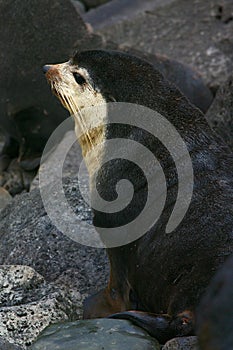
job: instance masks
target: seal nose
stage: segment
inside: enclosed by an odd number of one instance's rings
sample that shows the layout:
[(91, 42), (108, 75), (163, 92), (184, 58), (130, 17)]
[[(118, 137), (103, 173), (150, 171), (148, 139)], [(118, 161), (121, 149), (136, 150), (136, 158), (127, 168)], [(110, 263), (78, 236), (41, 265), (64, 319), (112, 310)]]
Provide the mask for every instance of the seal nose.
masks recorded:
[(46, 73), (50, 70), (51, 66), (49, 65), (44, 65), (43, 68), (43, 72)]

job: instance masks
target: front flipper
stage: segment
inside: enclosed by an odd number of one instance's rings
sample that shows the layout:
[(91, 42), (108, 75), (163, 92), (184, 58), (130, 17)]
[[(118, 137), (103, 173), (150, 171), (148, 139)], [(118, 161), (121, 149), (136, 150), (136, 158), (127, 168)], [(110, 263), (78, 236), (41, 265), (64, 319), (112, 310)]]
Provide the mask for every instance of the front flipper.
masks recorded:
[(163, 344), (170, 339), (179, 336), (185, 336), (194, 334), (194, 330), (193, 313), (189, 311), (185, 311), (174, 317), (165, 314), (161, 314), (161, 315), (139, 311), (126, 311), (109, 316), (109, 318), (120, 319), (125, 319), (129, 320), (134, 324), (142, 328), (147, 331), (150, 335), (158, 340), (162, 344)]

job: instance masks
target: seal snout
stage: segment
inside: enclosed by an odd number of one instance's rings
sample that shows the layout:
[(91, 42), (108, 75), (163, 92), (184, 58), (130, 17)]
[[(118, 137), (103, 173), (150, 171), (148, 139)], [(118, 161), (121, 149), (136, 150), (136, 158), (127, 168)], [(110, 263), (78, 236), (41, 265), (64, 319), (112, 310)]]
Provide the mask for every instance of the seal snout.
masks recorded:
[(44, 65), (43, 67), (43, 71), (45, 74), (53, 67), (50, 65)]

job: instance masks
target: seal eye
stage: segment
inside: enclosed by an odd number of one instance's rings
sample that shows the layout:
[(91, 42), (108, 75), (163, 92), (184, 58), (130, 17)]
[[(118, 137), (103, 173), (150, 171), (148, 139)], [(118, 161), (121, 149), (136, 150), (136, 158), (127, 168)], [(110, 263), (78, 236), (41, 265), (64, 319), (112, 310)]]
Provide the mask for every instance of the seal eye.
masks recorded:
[(74, 72), (76, 73), (73, 73), (73, 75), (76, 81), (79, 85), (82, 85), (86, 83), (86, 80), (82, 77), (84, 76), (82, 76), (78, 73)]

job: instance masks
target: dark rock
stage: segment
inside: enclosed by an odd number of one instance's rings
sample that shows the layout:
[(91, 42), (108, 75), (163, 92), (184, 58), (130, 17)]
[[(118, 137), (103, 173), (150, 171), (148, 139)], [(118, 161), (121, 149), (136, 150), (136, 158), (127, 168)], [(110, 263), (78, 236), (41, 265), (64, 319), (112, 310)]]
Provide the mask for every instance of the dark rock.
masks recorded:
[(84, 19), (93, 26), (94, 29), (105, 35), (106, 39), (112, 40), (119, 44), (124, 44), (142, 51), (164, 54), (169, 57), (190, 65), (198, 70), (204, 78), (205, 82), (214, 90), (223, 83), (232, 71), (233, 67), (233, 22), (232, 18), (233, 8), (233, 4), (231, 0), (215, 1), (209, 0), (205, 1), (199, 0), (192, 2), (184, 0), (150, 1), (131, 0), (126, 2), (122, 6), (122, 1), (116, 0), (107, 4), (102, 7), (85, 14)]
[(3, 350), (23, 350), (23, 348), (15, 344), (11, 343), (4, 339), (0, 337), (0, 349)]
[(201, 350), (215, 349), (216, 350), (228, 350), (232, 348), (233, 340), (233, 256), (231, 256), (217, 273), (210, 284), (201, 302), (197, 311), (197, 330)]
[[(103, 43), (101, 38), (90, 33), (83, 21), (69, 0), (63, 1), (62, 6), (58, 0), (29, 1), (23, 0), (0, 0), (0, 30), (1, 34), (0, 55), (1, 74), (0, 91), (0, 119), (1, 127), (7, 136), (8, 143), (2, 152), (12, 158), (20, 156), (20, 160), (30, 160), (40, 155), (49, 136), (54, 129), (68, 115), (65, 111), (51, 94), (50, 90), (43, 76), (42, 67), (45, 63), (50, 63), (66, 61), (72, 54), (75, 49), (84, 49), (98, 47)], [(20, 146), (11, 145), (16, 139)], [(6, 157), (3, 157), (5, 166), (7, 166)]]
[(11, 342), (24, 346), (32, 343), (36, 338), (49, 324), (75, 317), (75, 311), (67, 293), (63, 292), (57, 287), (51, 284), (46, 283), (43, 277), (27, 266), (0, 266), (0, 283), (1, 287), (0, 294), (0, 335)]
[(30, 347), (31, 350), (48, 350), (52, 349), (63, 350), (99, 350), (104, 349), (113, 350), (137, 350), (141, 349), (148, 350), (159, 350), (160, 347), (157, 341), (149, 336), (146, 332), (135, 326), (130, 324), (128, 321), (120, 320), (101, 319), (97, 320), (89, 320), (60, 324), (51, 326), (42, 334), (37, 342)]
[(211, 126), (224, 140), (232, 149), (233, 147), (233, 76), (231, 76), (219, 89), (215, 98), (211, 106), (206, 115), (206, 117)]
[(189, 336), (191, 337), (181, 337), (175, 338), (169, 341), (163, 346), (161, 350), (198, 350), (197, 337), (193, 336)]
[(88, 9), (94, 8), (104, 4), (110, 1), (111, 0), (82, 0), (83, 3), (86, 7)]

